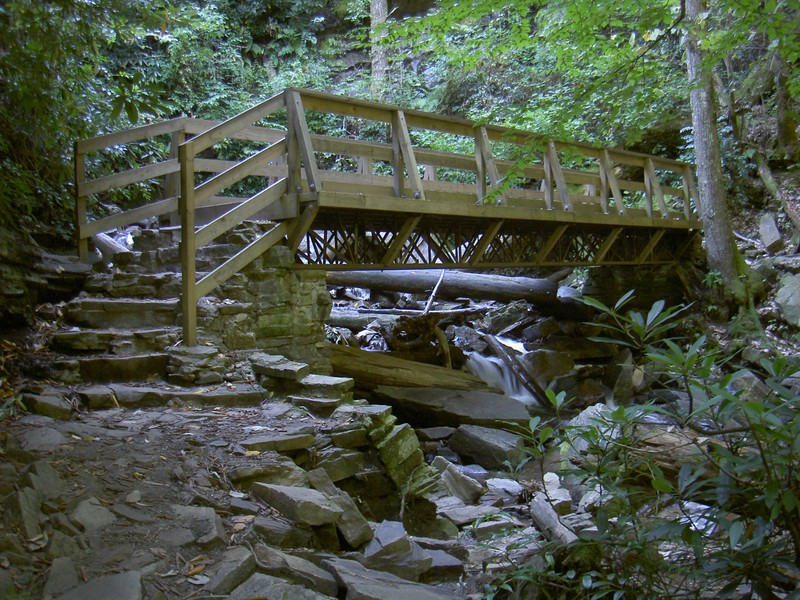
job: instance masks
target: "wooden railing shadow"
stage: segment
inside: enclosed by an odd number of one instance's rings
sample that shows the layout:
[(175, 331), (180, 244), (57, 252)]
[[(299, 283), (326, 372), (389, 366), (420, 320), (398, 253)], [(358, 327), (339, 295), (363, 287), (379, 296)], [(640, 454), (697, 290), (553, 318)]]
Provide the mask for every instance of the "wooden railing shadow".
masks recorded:
[[(425, 213), (435, 208), (438, 214), (477, 214), (476, 207), (496, 206), (497, 214), (473, 252), (477, 259), (503, 224), (504, 208), (527, 209), (526, 218), (613, 225), (615, 238), (624, 226), (646, 225), (697, 229), (697, 200), (691, 164), (620, 150), (551, 140), (526, 132), (305, 90), (289, 89), (222, 123), (181, 118), (77, 142), (75, 148), (78, 255), (86, 260), (91, 236), (146, 219), (170, 215), (180, 223), (183, 342), (189, 346), (197, 343), (197, 301), (282, 240), (296, 254), (303, 238), (313, 229), (321, 194), (386, 198), (386, 210), (393, 210), (390, 199), (402, 198), (413, 205), (402, 205), (409, 212), (384, 259), (391, 262)], [(118, 146), (160, 138), (169, 138), (164, 160), (100, 177), (87, 177), (87, 156)], [(273, 226), (226, 261), (197, 279), (196, 252), (243, 222), (267, 211)], [(153, 179), (161, 182), (161, 198), (121, 213), (89, 220), (89, 198)], [(306, 117), (312, 114), (382, 124), (387, 133), (382, 141), (313, 134)], [(428, 132), (449, 135), (474, 148), (470, 153), (422, 147), (412, 141)], [(221, 158), (220, 149), (238, 143), (248, 144), (237, 157)], [(198, 209), (217, 206), (221, 214), (199, 223)], [(281, 118), (286, 129), (258, 126), (259, 122)], [(329, 157), (349, 157), (349, 169), (330, 162)], [(510, 156), (495, 156), (501, 148)]]

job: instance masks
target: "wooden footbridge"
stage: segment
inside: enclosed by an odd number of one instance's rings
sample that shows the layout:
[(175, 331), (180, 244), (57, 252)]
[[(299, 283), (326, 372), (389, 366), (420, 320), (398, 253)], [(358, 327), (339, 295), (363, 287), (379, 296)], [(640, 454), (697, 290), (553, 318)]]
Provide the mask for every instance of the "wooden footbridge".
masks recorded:
[[(289, 89), (222, 123), (181, 117), (75, 143), (77, 232), (80, 257), (87, 258), (91, 236), (154, 217), (180, 224), (184, 343), (195, 345), (197, 301), (276, 244), (286, 244), (296, 256), (296, 268), (353, 269), (453, 268), (482, 269), (507, 266), (571, 266), (664, 264), (680, 260), (700, 230), (693, 165), (653, 156), (578, 143), (554, 141), (526, 132), (300, 89)], [(196, 251), (248, 219), (271, 222), (265, 233), (229, 260), (198, 278), (195, 263)], [(99, 217), (103, 199), (129, 190), (146, 190), (137, 207), (111, 216)], [(143, 165), (116, 173), (108, 166), (125, 149), (141, 158)], [(341, 136), (317, 135), (309, 125), (322, 124), (341, 128)]]

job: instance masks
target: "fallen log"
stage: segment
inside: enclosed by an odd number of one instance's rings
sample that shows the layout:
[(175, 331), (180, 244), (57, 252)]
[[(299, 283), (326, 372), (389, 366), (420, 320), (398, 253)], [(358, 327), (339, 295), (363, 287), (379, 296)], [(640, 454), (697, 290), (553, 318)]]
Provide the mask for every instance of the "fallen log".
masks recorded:
[(481, 379), (467, 372), (396, 358), (383, 353), (363, 351), (349, 346), (331, 345), (331, 362), (334, 376), (353, 377), (358, 388), (369, 390), (381, 385), (408, 387), (430, 387), (457, 390), (489, 390), (489, 386)]
[[(442, 279), (436, 294), (445, 298), (468, 297), (472, 298), (491, 299), (504, 302), (523, 299), (538, 304), (553, 304), (557, 302), (558, 284), (552, 280), (523, 277), (512, 277), (489, 274), (447, 271)], [(440, 278), (440, 270), (384, 270), (382, 271), (329, 271), (326, 276), (328, 285), (366, 288), (374, 290), (416, 293), (429, 293), (433, 290)]]

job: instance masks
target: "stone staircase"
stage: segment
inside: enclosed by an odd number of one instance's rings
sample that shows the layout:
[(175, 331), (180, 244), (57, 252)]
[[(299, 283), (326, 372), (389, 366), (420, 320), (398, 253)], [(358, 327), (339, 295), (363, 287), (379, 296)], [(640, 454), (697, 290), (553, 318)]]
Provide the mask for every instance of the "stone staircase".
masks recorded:
[[(110, 264), (89, 277), (80, 296), (63, 305), (63, 322), (50, 341), (52, 377), (74, 387), (87, 407), (157, 405), (174, 399), (238, 406), (257, 403), (278, 393), (322, 417), (343, 403), (352, 401), (352, 379), (331, 377), (324, 322), (331, 307), (322, 272), (291, 271), (292, 258), (286, 248), (275, 247), (198, 303), (199, 346), (181, 346), (180, 305), (179, 299), (181, 283), (179, 253), (171, 229), (143, 229), (134, 239), (132, 251), (115, 253)], [(196, 267), (201, 276), (238, 251), (260, 231), (258, 223), (241, 225), (223, 241), (200, 249)]]

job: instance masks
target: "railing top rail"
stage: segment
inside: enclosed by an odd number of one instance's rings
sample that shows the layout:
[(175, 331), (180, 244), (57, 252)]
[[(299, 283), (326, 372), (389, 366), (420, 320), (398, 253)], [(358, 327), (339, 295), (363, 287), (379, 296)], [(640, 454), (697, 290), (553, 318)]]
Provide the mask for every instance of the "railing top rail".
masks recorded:
[[(473, 136), (477, 127), (484, 126), (491, 140), (520, 144), (550, 141), (546, 136), (526, 131), (503, 126), (479, 123), (458, 117), (438, 115), (378, 102), (356, 98), (339, 96), (333, 94), (300, 88), (287, 88), (300, 94), (306, 109), (387, 122), (391, 122), (392, 113), (399, 110), (404, 112), (409, 127), (428, 129), (459, 135)], [(605, 149), (615, 158), (621, 162), (631, 161), (637, 166), (650, 157), (656, 164), (656, 168), (675, 169), (679, 170), (693, 164), (675, 160), (617, 148), (598, 146), (581, 142), (571, 142), (552, 140), (562, 149), (574, 148), (594, 158)]]
[(252, 125), (261, 119), (279, 110), (285, 106), (285, 92), (281, 92), (241, 113), (209, 129), (185, 143), (191, 145), (193, 155), (212, 146), (221, 140), (231, 136), (239, 131)]
[(192, 120), (187, 117), (178, 117), (165, 121), (141, 126), (77, 141), (75, 145), (75, 151), (79, 154), (85, 154), (113, 146), (145, 140), (160, 135), (168, 134), (183, 130), (187, 121)]

